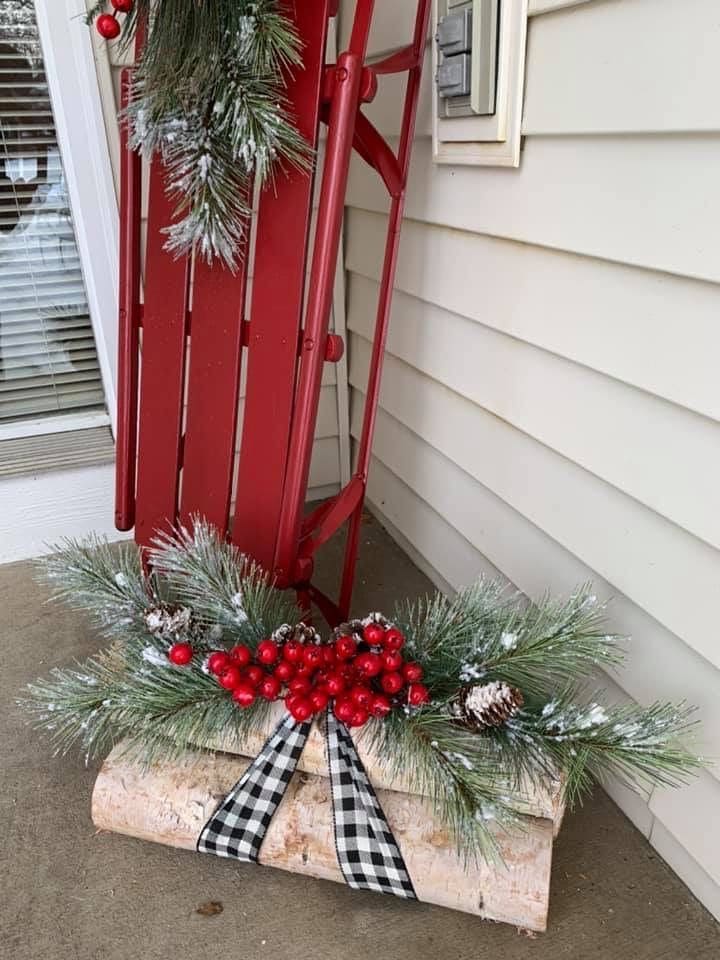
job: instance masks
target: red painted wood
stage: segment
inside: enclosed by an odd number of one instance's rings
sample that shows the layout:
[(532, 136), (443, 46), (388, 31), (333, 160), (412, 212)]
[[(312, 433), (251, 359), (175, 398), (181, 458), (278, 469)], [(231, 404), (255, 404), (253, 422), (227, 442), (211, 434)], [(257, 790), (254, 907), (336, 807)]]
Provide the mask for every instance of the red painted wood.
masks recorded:
[[(306, 252), (311, 213), (313, 178), (310, 173), (295, 171), (277, 176), (275, 184), (267, 188), (260, 200), (253, 278), (247, 382), (238, 477), (239, 493), (232, 530), (232, 541), (268, 569), (273, 566), (295, 391), (298, 340), (304, 287)], [(321, 83), (324, 63), (329, 0), (301, 0), (291, 13), (303, 45), (303, 69), (296, 72), (288, 90), (289, 104), (304, 137), (314, 147), (317, 143)]]
[[(133, 527), (135, 520), (135, 499), (138, 401), (140, 301), (140, 229), (141, 207), (141, 161), (139, 155), (129, 149), (127, 124), (123, 123), (120, 130), (121, 146), (120, 160), (121, 170), (120, 193), (121, 232), (120, 241), (118, 340), (118, 368), (116, 453), (115, 525), (117, 529), (125, 531)], [(126, 105), (129, 97), (130, 71), (124, 68), (121, 76), (122, 106)]]
[(187, 523), (193, 514), (201, 514), (223, 533), (227, 531), (235, 453), (235, 439), (242, 351), (244, 306), (247, 283), (247, 259), (243, 250), (242, 268), (234, 275), (219, 263), (209, 267), (200, 257), (195, 260), (192, 296), (192, 321), (189, 359), (186, 419), (180, 509), (180, 522)]
[(172, 220), (173, 205), (165, 193), (163, 168), (158, 159), (151, 166), (145, 293), (141, 355), (139, 432), (135, 538), (142, 546), (149, 543), (156, 529), (164, 529), (176, 521), (187, 323), (187, 302), (189, 262), (187, 257), (176, 259), (162, 248), (166, 238), (162, 231)]

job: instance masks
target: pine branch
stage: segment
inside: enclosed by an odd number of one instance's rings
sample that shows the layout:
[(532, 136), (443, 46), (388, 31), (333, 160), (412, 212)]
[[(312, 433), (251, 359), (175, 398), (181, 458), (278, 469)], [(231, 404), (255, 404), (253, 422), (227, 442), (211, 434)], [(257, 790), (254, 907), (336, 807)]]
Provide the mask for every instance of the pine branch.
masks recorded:
[(427, 662), (426, 676), (436, 698), (447, 699), (455, 695), (459, 685), (502, 680), (521, 689), (528, 695), (546, 695), (566, 683), (587, 677), (598, 665), (609, 666), (620, 662), (622, 655), (617, 646), (618, 637), (608, 634), (603, 626), (603, 609), (585, 586), (566, 601), (554, 601), (546, 597), (537, 602), (526, 602), (521, 595), (510, 593), (498, 582), (482, 578), (450, 599), (438, 594), (434, 598), (402, 607), (396, 612), (396, 620), (408, 637), (408, 647), (417, 658)]
[(31, 714), (31, 723), (45, 731), (58, 754), (64, 754), (78, 745), (87, 758), (100, 756), (123, 740), (127, 752), (145, 763), (176, 759), (189, 747), (216, 742), (220, 731), (240, 734), (242, 730), (261, 724), (266, 714), (267, 705), (259, 702), (252, 711), (239, 711), (230, 697), (202, 668), (203, 656), (196, 656), (191, 666), (175, 667), (168, 661), (163, 649), (153, 643), (134, 640), (121, 647), (119, 643), (74, 668), (52, 671), (50, 678), (29, 685), (29, 697), (18, 702)]
[(514, 807), (513, 798), (515, 787), (484, 739), (469, 734), (450, 722), (443, 711), (430, 707), (410, 714), (391, 714), (381, 722), (373, 722), (366, 733), (378, 755), (385, 758), (389, 772), (408, 781), (412, 788), (429, 798), (454, 839), (459, 853), (468, 860), (478, 857), (494, 861), (500, 858), (496, 834), (498, 829), (507, 831), (522, 830), (522, 821)]
[(286, 622), (294, 623), (300, 612), (287, 593), (275, 588), (266, 573), (250, 561), (233, 546), (222, 540), (216, 530), (205, 521), (195, 517), (191, 528), (181, 527), (168, 534), (161, 534), (154, 540), (149, 555), (152, 564), (170, 586), (179, 601), (189, 606), (197, 616), (210, 624), (217, 624), (231, 641), (248, 643), (252, 648), (261, 640), (270, 636), (277, 627)]
[(148, 0), (139, 0), (123, 26), (122, 46), (128, 47), (140, 18), (149, 21), (150, 29), (133, 74), (132, 95), (125, 116), (132, 146), (148, 157), (160, 149), (168, 169), (167, 190), (176, 204), (175, 220), (167, 230), (167, 248), (178, 255), (195, 247), (208, 263), (217, 258), (234, 271), (246, 238), (249, 214), (248, 198), (254, 181), (262, 187), (283, 167), (310, 169), (312, 154), (289, 112), (284, 93), (289, 72), (300, 63), (300, 42), (278, 0), (213, 0), (212, 4), (173, 0), (161, 0), (153, 6)]
[(53, 599), (62, 601), (72, 607), (89, 613), (97, 625), (109, 636), (124, 637), (133, 632), (146, 633), (144, 614), (147, 608), (160, 600), (160, 586), (153, 577), (148, 578), (144, 575), (139, 554), (134, 544), (111, 545), (103, 538), (92, 535), (82, 541), (67, 539), (55, 547), (52, 554), (38, 562), (38, 577), (53, 587)]

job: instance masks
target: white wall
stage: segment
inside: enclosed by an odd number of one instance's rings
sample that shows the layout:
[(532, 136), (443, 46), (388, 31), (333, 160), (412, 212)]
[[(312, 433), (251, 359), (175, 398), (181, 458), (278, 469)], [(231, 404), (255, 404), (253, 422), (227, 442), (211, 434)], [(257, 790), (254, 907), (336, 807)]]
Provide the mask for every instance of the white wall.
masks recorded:
[[(440, 585), (459, 587), (482, 570), (500, 574), (529, 594), (569, 591), (578, 582), (593, 578), (600, 596), (613, 597), (612, 628), (630, 635), (628, 667), (611, 684), (615, 692), (647, 703), (659, 697), (684, 698), (701, 706), (703, 752), (720, 756), (720, 655), (715, 614), (720, 568), (720, 393), (716, 369), (720, 346), (720, 280), (718, 160), (720, 153), (720, 21), (714, 0), (672, 0), (535, 0), (529, 25), (523, 152), (520, 170), (437, 166), (431, 160), (429, 73), (421, 102), (370, 485), (372, 505)], [(695, 893), (720, 916), (720, 770), (715, 767), (684, 791), (655, 790), (647, 801), (610, 785), (610, 793)], [(358, 437), (387, 205), (375, 174), (355, 158), (349, 190), (346, 243), (352, 432)], [(391, 50), (409, 39), (415, 0), (397, 0), (379, 11), (371, 51)], [(366, 112), (389, 137), (398, 134), (400, 84), (391, 78)], [(347, 34), (353, 2), (344, 0), (342, 32)]]

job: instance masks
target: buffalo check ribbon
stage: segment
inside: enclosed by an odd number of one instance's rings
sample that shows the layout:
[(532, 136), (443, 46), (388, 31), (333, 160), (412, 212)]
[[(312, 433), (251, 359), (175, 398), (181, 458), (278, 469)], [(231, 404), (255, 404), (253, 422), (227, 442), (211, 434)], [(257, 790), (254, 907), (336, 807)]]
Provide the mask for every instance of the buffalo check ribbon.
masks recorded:
[[(408, 899), (417, 898), (403, 858), (347, 727), (328, 709), (326, 723), (327, 753), (331, 788), (336, 853), (343, 876), (350, 887), (394, 895)], [(259, 753), (204, 827), (197, 842), (198, 851), (248, 862), (258, 862), (262, 843), (271, 821), (288, 787), (311, 729), (312, 722), (298, 723), (289, 715), (282, 720)]]

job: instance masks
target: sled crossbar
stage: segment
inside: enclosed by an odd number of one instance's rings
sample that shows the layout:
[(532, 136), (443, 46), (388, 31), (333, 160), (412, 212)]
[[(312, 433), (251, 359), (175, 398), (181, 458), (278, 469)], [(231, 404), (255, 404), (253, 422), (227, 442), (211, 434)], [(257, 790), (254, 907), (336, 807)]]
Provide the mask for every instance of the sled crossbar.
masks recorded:
[[(431, 0), (418, 0), (412, 43), (383, 59), (365, 63), (374, 0), (357, 0), (349, 44), (332, 65), (324, 63), (329, 18), (337, 13), (337, 0), (304, 0), (290, 13), (302, 44), (304, 65), (293, 74), (286, 91), (289, 107), (306, 142), (317, 149), (321, 121), (327, 128), (315, 226), (311, 231), (314, 172), (293, 170), (279, 175), (273, 186), (262, 191), (246, 231), (249, 241), (236, 274), (219, 264), (209, 266), (198, 256), (173, 257), (164, 250), (165, 232), (177, 214), (165, 191), (162, 161), (155, 157), (149, 169), (145, 278), (141, 284), (142, 165), (121, 131), (121, 213), (116, 526), (123, 531), (134, 527), (136, 542), (147, 547), (156, 533), (200, 515), (271, 572), (280, 586), (295, 588), (303, 605), (315, 603), (330, 623), (348, 617), (376, 413)], [(335, 495), (304, 517), (324, 364), (339, 361), (345, 348), (341, 337), (329, 330), (335, 274), (352, 149), (378, 173), (390, 196), (388, 227), (362, 427), (352, 479)], [(394, 151), (360, 109), (376, 95), (379, 77), (395, 73), (408, 73), (398, 152)], [(349, 524), (338, 601), (325, 597), (311, 582), (316, 551), (345, 523)], [(122, 76), (123, 103), (128, 100), (130, 79), (127, 69)]]

